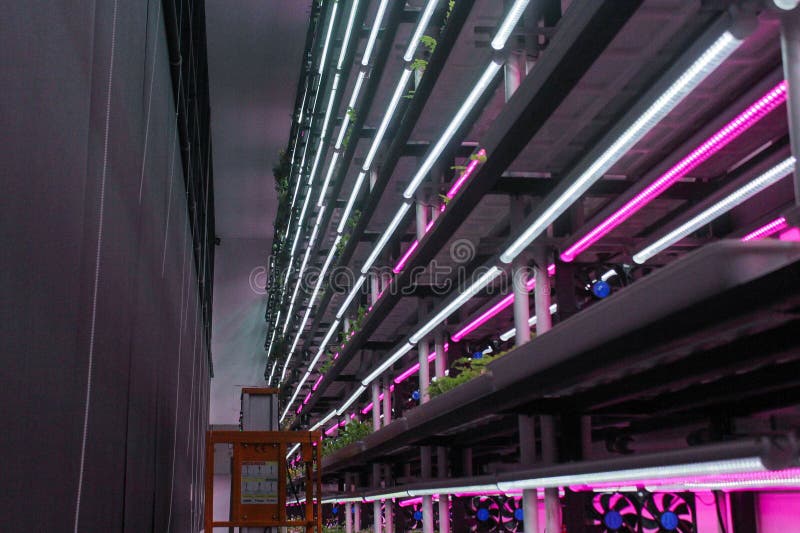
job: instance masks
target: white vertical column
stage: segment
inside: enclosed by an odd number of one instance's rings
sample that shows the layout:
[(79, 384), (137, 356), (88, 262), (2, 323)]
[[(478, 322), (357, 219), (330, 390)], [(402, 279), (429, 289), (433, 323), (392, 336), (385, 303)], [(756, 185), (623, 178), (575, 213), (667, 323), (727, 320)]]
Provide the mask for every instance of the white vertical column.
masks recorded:
[(392, 396), (391, 389), (392, 381), (389, 376), (385, 376), (382, 378), (384, 398), (382, 406), (383, 410), (383, 425), (385, 426), (391, 423), (392, 415)]
[(435, 360), (435, 376), (437, 379), (445, 377), (447, 368), (446, 354), (444, 350), (443, 334), (440, 331), (435, 334), (434, 338)]
[(370, 304), (373, 305), (377, 302), (380, 291), (380, 278), (378, 272), (373, 272), (369, 274), (370, 288)]
[[(380, 500), (373, 501), (373, 533), (382, 533), (381, 508), (381, 504)], [(381, 478), (382, 468), (379, 463), (372, 463), (372, 486), (377, 489), (381, 487)], [(375, 405), (372, 411), (376, 410)]]
[[(545, 464), (551, 465), (556, 463), (557, 455), (555, 433), (555, 423), (553, 415), (544, 415), (540, 417), (541, 425), (542, 457)], [(559, 488), (545, 488), (545, 515), (546, 531), (561, 531), (562, 527), (561, 507), (559, 500)]]
[[(536, 457), (535, 419), (531, 416), (519, 415), (518, 420), (520, 439), (520, 464), (523, 466), (531, 466), (535, 463)], [(524, 533), (538, 533), (539, 529), (538, 524), (538, 498), (536, 489), (524, 489), (522, 501)]]
[(378, 380), (374, 380), (371, 384), (371, 388), (372, 402), (373, 405), (372, 410), (372, 417), (373, 431), (378, 431), (380, 428), (381, 402), (380, 401), (380, 389)]
[[(514, 296), (513, 307), (513, 312), (515, 331), (515, 346), (520, 346), (530, 341), (529, 311), (530, 305), (527, 287), (528, 277), (528, 268), (526, 264), (526, 254), (522, 253), (515, 258), (512, 264), (512, 288)], [(524, 218), (524, 201), (518, 195), (510, 198), (510, 216), (513, 227), (520, 226)]]
[(508, 102), (518, 88), (524, 76), (524, 65), (521, 65), (519, 53), (510, 52), (508, 57), (504, 65), (504, 83), (505, 101)]
[[(514, 294), (513, 315), (516, 332), (515, 337), (515, 346), (521, 346), (531, 340), (529, 321), (530, 309), (529, 293), (527, 289), (528, 275), (528, 268), (526, 264), (525, 254), (519, 254), (512, 264), (512, 285)], [(529, 467), (535, 460), (535, 423), (532, 417), (520, 415), (518, 419), (520, 438), (520, 463)], [(523, 525), (525, 533), (538, 533), (538, 497), (536, 489), (524, 489), (523, 494)], [(524, 217), (524, 203), (520, 197), (511, 197), (511, 214), (512, 224), (521, 224)]]
[[(536, 326), (537, 336), (544, 334), (552, 328), (552, 318), (549, 311), (551, 303), (551, 289), (547, 269), (549, 259), (546, 249), (537, 246), (534, 250), (534, 260), (535, 266), (534, 275), (535, 279), (534, 300), (537, 322)], [(557, 460), (556, 438), (555, 431), (555, 422), (552, 415), (545, 415), (540, 417), (542, 446), (542, 457), (545, 464), (555, 464)], [(547, 488), (545, 492), (545, 518), (547, 531), (561, 531), (562, 518), (558, 492), (558, 488)]]
[(419, 385), (420, 405), (428, 402), (430, 398), (429, 390), (430, 378), (430, 369), (428, 360), (429, 352), (429, 340), (427, 336), (419, 341), (418, 346), (418, 358), (420, 367), (418, 373)]
[[(421, 508), (423, 520), (423, 533), (434, 533), (434, 525), (433, 504), (431, 495), (422, 496), (422, 508)], [(423, 480), (431, 479), (432, 471), (432, 455), (430, 446), (421, 446), (421, 476)]]
[[(394, 524), (393, 501), (394, 500), (388, 499), (384, 502), (385, 509), (384, 510), (384, 515), (385, 519), (384, 524), (385, 533), (394, 533)], [(391, 481), (391, 470), (390, 465), (384, 465), (384, 482), (387, 487)]]
[[(449, 496), (445, 494), (440, 494), (438, 503), (439, 511), (439, 522), (438, 533), (450, 533), (449, 506)], [(447, 460), (447, 452), (446, 448), (442, 446), (437, 446), (437, 473), (439, 479), (445, 479), (448, 477)]]

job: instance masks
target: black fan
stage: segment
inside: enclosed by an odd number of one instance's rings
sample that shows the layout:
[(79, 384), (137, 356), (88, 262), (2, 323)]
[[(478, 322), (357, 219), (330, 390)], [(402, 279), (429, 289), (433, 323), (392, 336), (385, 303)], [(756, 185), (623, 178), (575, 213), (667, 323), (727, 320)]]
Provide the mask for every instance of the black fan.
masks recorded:
[(505, 497), (501, 510), (501, 522), (503, 531), (514, 533), (523, 531), (523, 520), (524, 518), (521, 499), (512, 497)]
[(469, 511), (470, 513), (470, 532), (491, 533), (502, 531), (501, 526), (501, 505), (497, 498), (486, 496), (476, 496), (471, 499)]
[(637, 507), (629, 497), (619, 492), (597, 494), (593, 497), (589, 517), (594, 527), (593, 531), (634, 533), (638, 531), (639, 516)]
[(642, 532), (647, 533), (666, 533), (670, 532), (683, 533), (695, 533), (694, 514), (693, 507), (687, 500), (686, 495), (669, 493), (654, 493), (647, 498), (641, 512)]
[(420, 529), (421, 530), (423, 526), (423, 521), (422, 504), (420, 503), (415, 504), (402, 507), (403, 523), (404, 527), (403, 531), (408, 531)]

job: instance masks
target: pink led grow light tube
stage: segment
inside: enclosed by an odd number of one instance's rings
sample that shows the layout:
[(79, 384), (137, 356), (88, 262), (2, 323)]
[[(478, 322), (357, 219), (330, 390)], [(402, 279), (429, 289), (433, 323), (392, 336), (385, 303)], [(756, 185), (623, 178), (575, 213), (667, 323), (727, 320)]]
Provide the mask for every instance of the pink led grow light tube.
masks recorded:
[(478, 158), (470, 160), (470, 162), (467, 167), (453, 184), (446, 194), (449, 199), (453, 199), (463, 184), (472, 174), (480, 162), (480, 160), (486, 157), (486, 153), (485, 149), (480, 149), (477, 153)]
[(787, 85), (785, 81), (782, 81), (746, 109), (666, 172), (584, 236), (560, 254), (561, 261), (570, 262), (586, 249), (606, 235), (682, 178), (746, 131), (769, 113), (785, 102)]
[(323, 380), (324, 379), (324, 375), (322, 373), (317, 380), (313, 385), (312, 387), (312, 391), (316, 391), (319, 386)]
[[(419, 244), (419, 240), (414, 240), (413, 242), (402, 256), (392, 270), (395, 274), (399, 274), (404, 268), (407, 262), (417, 248)], [(430, 220), (425, 227), (424, 232), (426, 234), (434, 224), (435, 220)]]
[[(362, 415), (366, 415), (367, 414), (372, 410), (373, 406), (373, 402), (369, 402), (361, 411)], [(383, 400), (385, 393), (381, 393), (379, 396), (379, 400)], [(394, 392), (394, 385), (390, 385), (390, 392)]]
[[(402, 382), (419, 371), (420, 365), (419, 363), (416, 363), (404, 371), (393, 380), (396, 385)], [(436, 356), (435, 352), (428, 355), (428, 361), (429, 363), (435, 360)]]
[[(465, 169), (451, 187), (446, 194), (447, 199), (453, 199), (458, 191), (466, 180), (469, 178), (480, 163), (480, 160), (486, 156), (486, 151), (482, 149), (477, 152), (479, 159), (472, 159)], [(415, 239), (393, 268), (394, 274), (399, 274), (404, 268), (409, 259), (418, 247), (419, 241)], [(426, 225), (424, 233), (428, 232), (434, 223), (433, 219)], [(446, 204), (442, 203), (440, 207), (440, 212), (444, 212), (446, 208)]]
[[(393, 380), (396, 385), (402, 382), (419, 371), (420, 365), (419, 363), (416, 363), (404, 371)], [(436, 352), (435, 352), (428, 355), (428, 361), (429, 363), (434, 361), (436, 357)], [(444, 343), (444, 350), (446, 354), (449, 350), (449, 343)]]
[[(512, 293), (507, 295), (501, 300), (470, 322), (460, 330), (454, 334), (451, 338), (454, 342), (458, 342), (465, 336), (479, 327), (508, 307), (514, 302), (514, 294)], [(535, 280), (532, 278), (527, 281), (526, 287), (529, 292), (535, 288)], [(555, 264), (548, 265), (548, 275), (553, 276), (555, 273)]]
[(788, 227), (788, 222), (784, 217), (780, 217), (753, 231), (744, 236), (740, 239), (742, 242), (746, 242), (754, 240), (759, 240), (765, 238), (781, 231)]

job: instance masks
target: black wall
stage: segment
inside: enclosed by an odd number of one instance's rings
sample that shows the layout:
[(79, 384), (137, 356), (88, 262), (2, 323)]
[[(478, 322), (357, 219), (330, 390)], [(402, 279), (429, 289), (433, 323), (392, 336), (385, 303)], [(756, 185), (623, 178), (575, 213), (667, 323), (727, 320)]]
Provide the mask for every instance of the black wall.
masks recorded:
[(0, 296), (0, 411), (3, 427), (0, 437), (0, 525), (1, 531), (197, 531), (202, 518), (203, 439), (207, 418), (209, 376), (207, 339), (199, 296), (192, 234), (202, 229), (187, 216), (186, 187), (175, 121), (175, 107), (161, 1), (83, 0), (4, 2), (0, 38)]

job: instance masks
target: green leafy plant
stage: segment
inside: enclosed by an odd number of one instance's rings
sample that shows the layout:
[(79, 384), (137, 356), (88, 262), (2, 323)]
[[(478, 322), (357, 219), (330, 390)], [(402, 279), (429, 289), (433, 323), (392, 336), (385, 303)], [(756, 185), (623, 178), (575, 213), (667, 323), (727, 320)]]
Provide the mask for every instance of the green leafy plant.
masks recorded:
[(486, 355), (480, 358), (464, 357), (458, 359), (453, 363), (450, 375), (433, 380), (429, 387), (429, 393), (431, 398), (435, 397), (448, 391), (479, 376), (484, 373), (487, 365), (505, 355), (508, 352), (500, 352), (494, 355)]
[(402, 97), (408, 99), (413, 99), (415, 94), (415, 90), (411, 89), (413, 90), (410, 90)]
[(346, 111), (346, 114), (350, 120), (350, 121), (354, 122), (358, 116), (356, 110), (352, 107), (348, 107)]
[(438, 195), (442, 203), (442, 204), (447, 205), (451, 200), (451, 198), (444, 194), (440, 194)]
[(361, 215), (361, 211), (359, 210), (355, 210), (351, 215), (349, 221), (348, 219), (347, 225), (349, 228), (354, 229), (358, 223), (360, 219)]
[(417, 58), (412, 61), (411, 66), (412, 71), (418, 71), (422, 73), (426, 70), (428, 63), (426, 59)]
[(330, 358), (327, 359), (320, 365), (319, 370), (320, 374), (324, 375), (328, 372), (333, 365), (334, 362), (332, 358), (328, 357)]
[(349, 145), (350, 140), (354, 126), (352, 123), (348, 126), (345, 136), (342, 140), (342, 145), (345, 150)]
[(287, 416), (280, 424), (281, 430), (285, 431), (289, 431), (294, 423), (296, 417), (292, 416)]
[(342, 237), (336, 245), (336, 253), (337, 255), (341, 255), (345, 249), (350, 238), (349, 234), (346, 234), (342, 236)]
[(479, 153), (474, 153), (470, 155), (470, 160), (477, 161), (481, 163), (485, 163), (487, 159), (486, 153), (482, 153), (478, 152)]
[(458, 171), (460, 172), (466, 170), (467, 167), (463, 165), (454, 165), (449, 168), (452, 170)]
[(420, 42), (428, 51), (431, 55), (435, 51), (437, 44), (437, 40), (433, 37), (428, 35), (424, 35), (420, 38)]
[(323, 440), (323, 456), (328, 455), (352, 443), (362, 439), (372, 432), (372, 427), (369, 423), (357, 421), (352, 421), (340, 429), (337, 437)]

